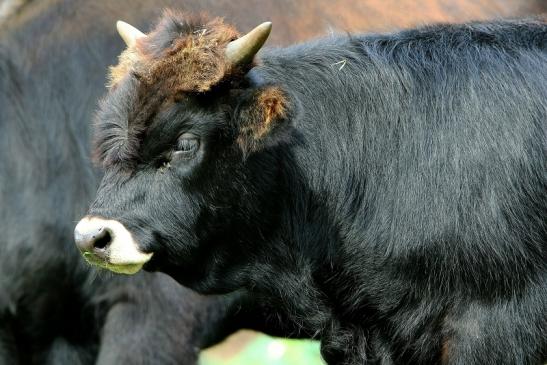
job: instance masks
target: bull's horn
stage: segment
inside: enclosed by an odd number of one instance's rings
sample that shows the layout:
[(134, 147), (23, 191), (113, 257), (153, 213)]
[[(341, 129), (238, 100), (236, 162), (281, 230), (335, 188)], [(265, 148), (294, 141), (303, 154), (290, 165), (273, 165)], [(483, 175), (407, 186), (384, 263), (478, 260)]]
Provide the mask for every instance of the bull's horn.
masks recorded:
[(229, 43), (226, 48), (226, 57), (233, 65), (250, 63), (255, 55), (263, 45), (267, 39), (271, 31), (272, 26), (272, 22), (264, 22), (245, 35)]
[(134, 46), (138, 38), (145, 37), (146, 35), (131, 25), (125, 22), (118, 20), (116, 24), (117, 30), (119, 34), (124, 41), (128, 47)]

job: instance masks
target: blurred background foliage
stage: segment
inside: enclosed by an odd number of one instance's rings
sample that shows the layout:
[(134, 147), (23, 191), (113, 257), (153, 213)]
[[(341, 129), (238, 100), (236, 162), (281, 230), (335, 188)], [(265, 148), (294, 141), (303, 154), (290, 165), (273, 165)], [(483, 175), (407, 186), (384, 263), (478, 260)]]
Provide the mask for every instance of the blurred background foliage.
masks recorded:
[(229, 337), (229, 338), (222, 343), (207, 350), (202, 352), (199, 365), (264, 365), (325, 365), (320, 356), (319, 343), (315, 341), (303, 340), (295, 340), (275, 338), (254, 332), (250, 331), (241, 331)]

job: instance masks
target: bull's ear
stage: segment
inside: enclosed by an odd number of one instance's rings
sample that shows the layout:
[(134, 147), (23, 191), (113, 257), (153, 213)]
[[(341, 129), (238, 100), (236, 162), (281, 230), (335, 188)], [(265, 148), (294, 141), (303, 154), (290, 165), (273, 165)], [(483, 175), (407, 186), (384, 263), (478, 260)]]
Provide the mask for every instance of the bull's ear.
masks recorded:
[(246, 91), (236, 113), (236, 117), (238, 128), (238, 133), (237, 142), (245, 154), (255, 152), (265, 148), (271, 147), (290, 138), (290, 125), (294, 111), (294, 104), (291, 100), (290, 96), (280, 87), (273, 85), (263, 86)]

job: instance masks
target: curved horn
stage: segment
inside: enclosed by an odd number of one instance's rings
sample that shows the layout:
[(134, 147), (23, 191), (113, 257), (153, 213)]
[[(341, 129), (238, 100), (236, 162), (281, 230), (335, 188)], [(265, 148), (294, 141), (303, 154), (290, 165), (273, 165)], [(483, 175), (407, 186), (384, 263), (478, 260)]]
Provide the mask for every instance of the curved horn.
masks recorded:
[(228, 60), (234, 65), (247, 63), (251, 62), (254, 56), (260, 49), (267, 39), (271, 31), (272, 26), (272, 22), (264, 22), (245, 35), (231, 42), (227, 45), (225, 53)]
[(131, 25), (125, 22), (118, 20), (116, 24), (117, 30), (119, 34), (124, 41), (128, 47), (134, 46), (138, 38), (145, 37), (146, 35)]

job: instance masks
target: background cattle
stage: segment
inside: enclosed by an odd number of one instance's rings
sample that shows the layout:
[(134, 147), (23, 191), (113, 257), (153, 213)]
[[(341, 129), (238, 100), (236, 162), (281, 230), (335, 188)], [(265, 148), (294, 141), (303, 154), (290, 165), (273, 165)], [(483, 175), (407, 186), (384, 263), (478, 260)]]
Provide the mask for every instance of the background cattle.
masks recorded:
[[(459, 22), (470, 20), (490, 19), (496, 17), (518, 17), (541, 14), (547, 11), (547, 4), (542, 0), (455, 0), (426, 0), (422, 1), (406, 0), (362, 0), (358, 1), (344, 0), (331, 1), (325, 0), (306, 0), (302, 1), (286, 0), (275, 1), (243, 0), (234, 1), (216, 0), (192, 1), (163, 0), (158, 3), (143, 0), (129, 1), (115, 1), (101, 0), (95, 5), (87, 5), (75, 0), (67, 2), (77, 4), (71, 5), (80, 9), (80, 20), (88, 20), (87, 15), (89, 7), (114, 11), (113, 15), (103, 13), (104, 20), (95, 19), (104, 25), (116, 15), (137, 26), (147, 26), (146, 15), (157, 14), (162, 7), (172, 6), (185, 11), (198, 12), (203, 11), (211, 14), (224, 16), (229, 23), (237, 24), (242, 29), (251, 29), (261, 19), (267, 19), (277, 25), (276, 34), (271, 34), (270, 43), (285, 45), (322, 35), (330, 31), (374, 31), (413, 26), (433, 22)], [(34, 6), (26, 15), (32, 17), (38, 12), (51, 7), (52, 0), (1, 0), (0, 5), (0, 21), (5, 20), (13, 23), (12, 15), (22, 12), (28, 6)]]
[[(146, 29), (149, 20), (159, 14), (164, 5), (195, 12), (201, 10), (224, 16), (242, 30), (249, 29), (262, 19), (273, 20), (276, 28), (271, 40), (271, 44), (287, 44), (331, 31), (380, 29), (438, 20), (456, 21), (500, 15), (504, 16), (534, 13), (544, 6), (540, 1), (431, 2), (327, 1), (191, 1), (59, 1), (37, 0), (24, 2), (5, 0), (0, 7), (6, 16), (0, 26), (0, 272), (0, 364), (29, 363), (159, 363), (173, 363), (183, 358), (188, 364), (195, 359), (196, 349), (210, 344), (234, 329), (243, 326), (262, 328), (251, 313), (240, 312), (241, 298), (202, 298), (174, 284), (172, 280), (160, 275), (143, 274), (133, 278), (98, 275), (83, 264), (72, 244), (73, 223), (83, 214), (93, 195), (100, 175), (90, 163), (88, 137), (91, 117), (96, 101), (103, 92), (105, 69), (114, 63), (123, 46), (115, 32), (114, 23), (119, 17)], [(238, 310), (238, 317), (232, 315), (232, 309)]]

